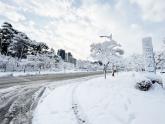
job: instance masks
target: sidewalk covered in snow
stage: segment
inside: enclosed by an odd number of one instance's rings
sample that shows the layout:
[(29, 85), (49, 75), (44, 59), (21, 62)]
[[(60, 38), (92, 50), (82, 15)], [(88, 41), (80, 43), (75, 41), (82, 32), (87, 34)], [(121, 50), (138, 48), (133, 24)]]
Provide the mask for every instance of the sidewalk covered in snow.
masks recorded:
[[(126, 72), (124, 73), (120, 73), (114, 77), (108, 76), (106, 80), (102, 77), (97, 77), (86, 81), (82, 81), (57, 88), (49, 93), (44, 95), (45, 97), (40, 102), (34, 113), (33, 124), (46, 124), (44, 123), (53, 124), (55, 123), (60, 124), (78, 124), (76, 123), (85, 124), (111, 124), (109, 123), (116, 124), (165, 124), (165, 120), (164, 116), (165, 110), (165, 90), (156, 84), (148, 91), (140, 91), (135, 88), (136, 81), (143, 76), (139, 73), (131, 72)], [(165, 77), (162, 81), (165, 82)]]

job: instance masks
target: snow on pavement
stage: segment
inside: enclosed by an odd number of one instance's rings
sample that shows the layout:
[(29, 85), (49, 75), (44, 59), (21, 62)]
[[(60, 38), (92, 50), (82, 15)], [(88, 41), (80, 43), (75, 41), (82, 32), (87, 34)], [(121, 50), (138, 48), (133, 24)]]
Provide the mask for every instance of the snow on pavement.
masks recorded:
[(1, 89), (0, 94), (0, 124), (22, 124), (22, 123), (26, 124), (31, 122), (32, 117), (32, 113), (36, 107), (38, 102), (40, 98), (44, 92), (46, 88), (47, 87), (37, 86), (18, 86), (20, 85), (4, 89)]
[[(53, 123), (62, 124), (81, 124), (79, 120), (83, 123), (90, 124), (111, 124), (109, 123), (116, 124), (165, 124), (165, 120), (164, 116), (165, 110), (165, 90), (160, 87), (157, 83), (151, 90), (146, 92), (135, 89), (135, 84), (136, 78), (140, 78), (139, 74), (134, 73), (130, 73), (120, 73), (115, 77), (108, 76), (106, 81), (103, 77), (99, 77), (86, 81), (79, 82), (76, 84), (72, 84), (57, 88), (51, 92), (48, 96), (43, 99), (42, 100), (37, 107), (34, 113), (33, 124), (55, 124)], [(75, 108), (72, 106), (76, 104), (76, 108), (77, 116), (75, 113)]]
[(76, 120), (74, 119), (74, 115), (72, 110), (71, 108), (72, 102), (71, 97), (72, 99), (72, 91), (74, 87), (74, 85), (72, 84), (57, 88), (50, 94), (39, 104), (34, 113), (34, 117), (33, 122), (35, 124), (69, 124), (77, 124)]

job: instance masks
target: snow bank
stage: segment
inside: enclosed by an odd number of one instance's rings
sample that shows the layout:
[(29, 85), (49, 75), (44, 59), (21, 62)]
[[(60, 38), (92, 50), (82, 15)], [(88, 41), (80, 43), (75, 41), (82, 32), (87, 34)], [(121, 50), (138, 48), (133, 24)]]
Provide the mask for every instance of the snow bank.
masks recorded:
[[(78, 82), (75, 84), (65, 86), (57, 88), (40, 103), (37, 108), (34, 114), (33, 124), (55, 124), (53, 123), (62, 124), (73, 124), (77, 123), (77, 118), (74, 114), (72, 107), (75, 98), (79, 108), (77, 110), (79, 118), (83, 117), (91, 124), (111, 124), (109, 123), (116, 124), (165, 124), (165, 120), (164, 116), (165, 110), (165, 90), (161, 88), (158, 84), (154, 84), (155, 86), (150, 90), (146, 92), (138, 90), (134, 88), (137, 79), (142, 77), (142, 74), (134, 73), (120, 73), (114, 77), (108, 76), (106, 81), (103, 77), (101, 77), (82, 82)], [(164, 82), (164, 76), (162, 76)], [(83, 115), (80, 114), (83, 113)]]
[(23, 73), (25, 72), (0, 72), (0, 77), (15, 76), (13, 77), (21, 76), (36, 75), (52, 74), (56, 74), (69, 73), (82, 72), (86, 72), (87, 71), (76, 70), (67, 70), (63, 71), (44, 71), (38, 72), (40, 71), (28, 72)]

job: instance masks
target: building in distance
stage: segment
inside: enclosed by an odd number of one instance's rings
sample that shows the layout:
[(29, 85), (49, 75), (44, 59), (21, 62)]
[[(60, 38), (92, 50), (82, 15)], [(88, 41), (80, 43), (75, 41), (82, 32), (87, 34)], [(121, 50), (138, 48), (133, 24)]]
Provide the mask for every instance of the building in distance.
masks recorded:
[(63, 61), (71, 63), (75, 65), (76, 65), (76, 61), (77, 61), (73, 56), (70, 51), (69, 53), (68, 51), (68, 53), (64, 50), (63, 49), (59, 49), (57, 53), (58, 57), (59, 55)]

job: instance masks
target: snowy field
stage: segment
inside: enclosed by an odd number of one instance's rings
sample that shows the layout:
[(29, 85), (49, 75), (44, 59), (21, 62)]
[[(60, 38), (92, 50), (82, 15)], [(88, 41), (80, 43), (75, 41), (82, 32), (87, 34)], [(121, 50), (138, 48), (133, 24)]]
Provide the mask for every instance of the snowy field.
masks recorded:
[[(126, 73), (119, 73), (114, 77), (108, 76), (106, 81), (103, 77), (98, 77), (85, 81), (80, 81), (76, 83), (67, 85), (60, 87), (56, 88), (52, 91), (47, 88), (49, 92), (45, 92), (36, 109), (34, 113), (33, 124), (94, 124), (165, 124), (165, 115), (164, 117), (165, 109), (165, 89), (161, 88), (159, 85), (155, 84), (151, 90), (147, 91), (140, 91), (135, 88), (135, 84), (138, 79), (142, 77), (142, 75), (138, 73), (132, 72), (128, 72)], [(161, 75), (163, 78), (163, 82), (165, 82), (165, 75)]]

